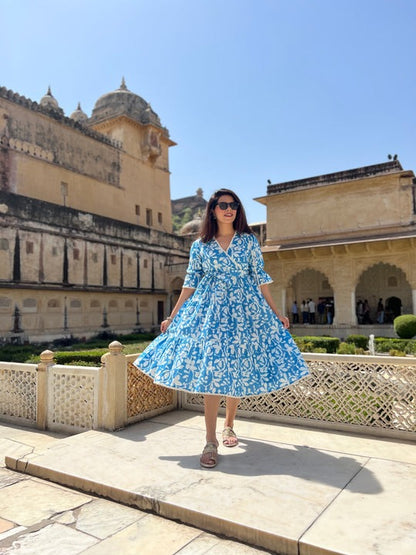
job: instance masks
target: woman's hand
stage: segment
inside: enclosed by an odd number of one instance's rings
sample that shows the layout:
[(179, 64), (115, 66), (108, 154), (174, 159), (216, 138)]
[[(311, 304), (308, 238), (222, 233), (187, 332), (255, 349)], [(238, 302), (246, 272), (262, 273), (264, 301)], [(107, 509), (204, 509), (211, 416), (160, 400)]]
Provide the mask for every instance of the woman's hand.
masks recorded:
[(172, 320), (173, 319), (168, 318), (163, 321), (162, 322), (160, 326), (160, 331), (163, 333), (165, 333), (170, 324), (171, 324)]
[(290, 327), (290, 323), (288, 317), (284, 316), (281, 315), (278, 310), (274, 302), (270, 292), (269, 286), (268, 284), (264, 284), (260, 286), (260, 289), (266, 301), (270, 307), (276, 315), (281, 322), (285, 329), (287, 329)]
[(290, 322), (288, 317), (284, 316), (278, 316), (280, 321), (281, 321), (285, 329), (288, 329), (290, 326)]

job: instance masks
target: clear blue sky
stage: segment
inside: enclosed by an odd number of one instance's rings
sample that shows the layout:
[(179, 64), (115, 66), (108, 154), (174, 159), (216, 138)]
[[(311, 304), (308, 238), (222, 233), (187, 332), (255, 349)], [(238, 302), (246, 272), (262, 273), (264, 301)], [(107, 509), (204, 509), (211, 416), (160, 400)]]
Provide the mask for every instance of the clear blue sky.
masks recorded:
[(172, 199), (191, 195), (201, 186), (206, 199), (217, 187), (230, 187), (243, 198), (250, 222), (265, 220), (265, 208), (251, 199), (266, 194), (267, 178), (275, 183), (387, 161), (387, 154), (397, 154), (405, 169), (416, 170), (416, 0), (21, 0), (0, 0), (0, 84), (36, 101), (44, 95), (49, 84), (65, 115), (70, 115), (79, 101), (89, 116), (100, 95), (118, 89), (123, 75), (129, 89), (149, 101), (178, 145), (170, 150)]

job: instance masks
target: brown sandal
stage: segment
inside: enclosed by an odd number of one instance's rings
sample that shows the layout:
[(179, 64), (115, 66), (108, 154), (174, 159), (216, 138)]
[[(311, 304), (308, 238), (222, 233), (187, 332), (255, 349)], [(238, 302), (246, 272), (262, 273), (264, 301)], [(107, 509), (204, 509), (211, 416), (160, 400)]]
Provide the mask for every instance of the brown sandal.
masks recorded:
[(218, 455), (217, 444), (213, 442), (208, 442), (205, 446), (203, 450), (202, 454), (200, 458), (200, 466), (207, 468), (212, 468), (216, 466), (218, 461)]
[(238, 440), (237, 436), (231, 427), (225, 427), (222, 433), (222, 437), (223, 445), (227, 447), (234, 447), (238, 445)]

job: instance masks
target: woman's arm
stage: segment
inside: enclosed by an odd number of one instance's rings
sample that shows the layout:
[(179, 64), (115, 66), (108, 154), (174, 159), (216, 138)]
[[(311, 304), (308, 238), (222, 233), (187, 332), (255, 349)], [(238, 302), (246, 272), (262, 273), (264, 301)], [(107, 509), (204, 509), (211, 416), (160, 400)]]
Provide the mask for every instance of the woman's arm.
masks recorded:
[(270, 307), (282, 323), (285, 329), (288, 329), (290, 325), (289, 320), (286, 316), (282, 316), (278, 310), (275, 304), (270, 291), (268, 284), (262, 284), (264, 285), (260, 285), (260, 289), (266, 301)]
[(163, 321), (162, 322), (160, 328), (161, 332), (164, 333), (186, 300), (190, 298), (196, 289), (187, 287), (186, 288), (182, 288), (182, 290), (178, 300), (173, 309), (170, 316)]

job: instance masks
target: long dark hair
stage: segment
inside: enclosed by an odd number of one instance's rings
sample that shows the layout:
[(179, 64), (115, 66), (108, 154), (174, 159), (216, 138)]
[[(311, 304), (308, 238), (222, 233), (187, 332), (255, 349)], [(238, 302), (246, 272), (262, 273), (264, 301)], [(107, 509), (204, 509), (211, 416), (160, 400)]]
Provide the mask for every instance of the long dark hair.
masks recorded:
[(213, 193), (207, 204), (203, 220), (201, 226), (200, 236), (203, 243), (205, 243), (213, 239), (218, 229), (218, 225), (214, 215), (214, 210), (220, 197), (224, 195), (229, 195), (233, 197), (234, 201), (238, 202), (239, 206), (237, 210), (237, 214), (233, 224), (235, 231), (240, 234), (245, 233), (251, 234), (253, 232), (248, 225), (244, 208), (238, 196), (232, 191), (228, 189), (219, 189)]

